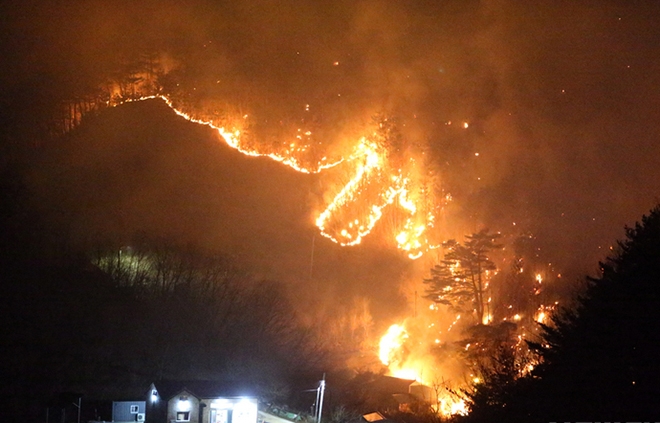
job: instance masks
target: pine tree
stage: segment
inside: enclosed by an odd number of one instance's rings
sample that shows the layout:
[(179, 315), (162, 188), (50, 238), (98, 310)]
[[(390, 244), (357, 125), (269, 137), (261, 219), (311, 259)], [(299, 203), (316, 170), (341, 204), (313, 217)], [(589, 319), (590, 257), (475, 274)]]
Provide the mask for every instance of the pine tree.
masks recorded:
[(660, 305), (660, 205), (633, 227), (626, 228), (626, 239), (618, 243), (613, 255), (601, 264), (601, 275), (596, 278), (589, 278), (591, 284), (575, 310), (564, 310), (553, 317), (553, 326), (543, 326), (543, 341), (529, 345), (540, 354), (541, 362), (529, 376), (519, 379), (504, 390), (493, 387), (483, 388), (482, 393), (497, 392), (498, 401), (494, 405), (489, 396), (475, 396), (472, 408), (474, 413), (464, 421), (546, 422), (551, 421), (655, 421), (660, 413), (660, 321), (657, 316)]
[(474, 310), (478, 323), (482, 323), (486, 312), (487, 302), (487, 272), (496, 271), (496, 266), (488, 256), (491, 251), (501, 248), (496, 242), (501, 234), (493, 234), (484, 229), (477, 233), (467, 236), (464, 245), (452, 239), (443, 243), (446, 253), (443, 260), (431, 269), (431, 278), (423, 280), (427, 287), (425, 297), (439, 304), (445, 304), (459, 311), (465, 311)]

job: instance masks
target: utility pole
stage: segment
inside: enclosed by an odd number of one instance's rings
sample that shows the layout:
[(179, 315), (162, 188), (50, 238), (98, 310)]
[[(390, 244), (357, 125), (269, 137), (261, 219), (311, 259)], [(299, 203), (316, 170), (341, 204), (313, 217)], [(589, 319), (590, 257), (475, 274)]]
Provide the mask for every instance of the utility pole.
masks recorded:
[(317, 390), (316, 405), (315, 411), (316, 423), (321, 423), (322, 412), (324, 396), (325, 386), (326, 384), (325, 379), (326, 375), (324, 372), (323, 378), (319, 383)]
[(310, 267), (309, 278), (310, 282), (311, 282), (313, 275), (314, 256), (315, 240), (315, 235), (313, 235), (312, 239), (311, 252)]
[(72, 403), (76, 408), (77, 406), (77, 423), (80, 423), (81, 405), (81, 398), (79, 395), (78, 399), (78, 403)]
[(414, 316), (412, 317), (416, 318), (417, 316), (417, 290), (415, 290), (414, 293)]

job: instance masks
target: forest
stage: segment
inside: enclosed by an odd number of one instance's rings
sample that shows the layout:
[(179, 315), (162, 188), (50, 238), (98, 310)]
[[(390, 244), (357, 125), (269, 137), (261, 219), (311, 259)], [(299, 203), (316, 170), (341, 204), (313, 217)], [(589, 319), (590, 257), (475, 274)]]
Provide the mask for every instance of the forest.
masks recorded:
[[(94, 246), (67, 241), (66, 228), (53, 224), (67, 221), (40, 215), (26, 183), (21, 154), (4, 163), (2, 182), (2, 287), (3, 358), (2, 417), (9, 421), (21, 415), (37, 422), (62, 393), (83, 391), (90, 400), (107, 400), (156, 380), (212, 380), (239, 381), (255, 386), (262, 401), (304, 411), (312, 401), (304, 388), (314, 387), (319, 375), (328, 372), (335, 383), (332, 418), (338, 422), (353, 420), (361, 413), (390, 406), (364, 392), (359, 382), (369, 379), (369, 373), (346, 373), (343, 359), (323, 338), (325, 334), (303, 320), (282, 282), (258, 279), (229, 255), (211, 254), (194, 246), (138, 233), (130, 240), (100, 240)], [(487, 254), (498, 247), (498, 236), (483, 231), (466, 237), (465, 244), (448, 240), (446, 257), (433, 268), (427, 284), (427, 298), (437, 304), (476, 310), (477, 322), (471, 334), (488, 342), (487, 352), (473, 356), (480, 381), (462, 392), (470, 414), (443, 418), (423, 408), (391, 415), (403, 421), (433, 421), (447, 419), (459, 422), (516, 421), (643, 421), (657, 415), (660, 333), (655, 316), (660, 300), (656, 282), (660, 279), (660, 207), (655, 207), (627, 232), (600, 266), (599, 276), (586, 278), (587, 287), (571, 307), (561, 307), (549, 321), (536, 322), (542, 337), (525, 345), (537, 364), (531, 371), (521, 368), (517, 343), (490, 328), (506, 326), (479, 325), (488, 306), (483, 298), (482, 273), (494, 268)], [(477, 281), (471, 288), (456, 281)], [(463, 273), (449, 272), (459, 263)]]
[(110, 401), (135, 396), (157, 381), (212, 381), (251, 386), (263, 406), (290, 412), (311, 423), (318, 381), (327, 381), (323, 423), (364, 423), (364, 414), (377, 412), (398, 423), (660, 421), (660, 326), (660, 215), (657, 152), (660, 73), (658, 6), (652, 2), (535, 3), (463, 1), (409, 2), (370, 0), (356, 2), (100, 1), (74, 3), (28, 0), (0, 4), (0, 319), (0, 421), (61, 422), (110, 420)]

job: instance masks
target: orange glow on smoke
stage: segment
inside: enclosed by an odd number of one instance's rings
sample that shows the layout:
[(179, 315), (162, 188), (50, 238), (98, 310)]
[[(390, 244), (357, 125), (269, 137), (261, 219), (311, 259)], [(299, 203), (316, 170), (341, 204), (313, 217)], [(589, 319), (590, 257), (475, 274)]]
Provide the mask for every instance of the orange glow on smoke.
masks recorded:
[[(405, 344), (409, 337), (408, 332), (403, 324), (392, 324), (382, 337), (379, 344), (379, 357), (382, 363), (387, 366), (391, 376), (403, 379), (413, 380), (425, 386), (430, 387), (434, 382), (428, 379), (428, 375), (424, 375), (424, 369), (431, 369), (433, 366), (428, 363), (417, 360), (412, 360), (404, 354), (406, 350)], [(464, 400), (453, 395), (450, 395), (448, 391), (444, 389), (429, 389), (433, 397), (423, 399), (430, 402), (435, 412), (444, 416), (449, 416), (458, 414), (463, 415), (467, 415), (467, 407)]]
[[(407, 217), (394, 236), (397, 246), (412, 259), (418, 259), (425, 252), (434, 247), (428, 238), (429, 229), (433, 228), (435, 218), (434, 209), (436, 202), (431, 198), (432, 192), (421, 180), (415, 159), (409, 157), (401, 168), (394, 166), (385, 141), (379, 138), (377, 133), (361, 137), (347, 154), (330, 159), (325, 157), (313, 162), (311, 153), (312, 147), (305, 142), (313, 133), (299, 129), (295, 141), (278, 148), (255, 145), (249, 145), (241, 139), (241, 129), (229, 129), (183, 111), (175, 105), (171, 98), (164, 95), (151, 95), (132, 100), (124, 100), (108, 106), (115, 106), (128, 102), (158, 99), (164, 101), (175, 113), (189, 121), (210, 127), (218, 133), (228, 146), (246, 155), (256, 157), (267, 157), (302, 173), (315, 174), (342, 165), (352, 176), (334, 196), (314, 222), (323, 236), (342, 246), (357, 245), (370, 233), (381, 218), (386, 207), (393, 206)], [(450, 201), (448, 196), (442, 200)], [(242, 120), (248, 119), (246, 114)], [(234, 119), (240, 123), (241, 119)]]
[(406, 366), (402, 366), (403, 358), (401, 357), (403, 345), (409, 336), (403, 325), (395, 324), (390, 326), (386, 333), (382, 337), (379, 344), (379, 357), (382, 363), (387, 365), (392, 376), (404, 379), (415, 380), (419, 382), (423, 382), (421, 376), (421, 371), (415, 368)]

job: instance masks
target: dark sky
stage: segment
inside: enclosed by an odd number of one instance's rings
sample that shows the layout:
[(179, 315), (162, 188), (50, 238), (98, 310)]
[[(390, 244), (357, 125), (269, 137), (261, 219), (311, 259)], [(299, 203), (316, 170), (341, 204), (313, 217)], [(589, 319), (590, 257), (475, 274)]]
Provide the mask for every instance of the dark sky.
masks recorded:
[[(74, 2), (48, 1), (4, 2), (0, 9), (2, 66), (1, 85), (6, 92), (56, 83), (72, 87), (91, 81), (116, 59), (142, 50), (157, 51), (172, 69), (185, 69), (195, 88), (256, 118), (256, 133), (266, 138), (285, 132), (307, 117), (304, 108), (309, 103), (315, 132), (328, 145), (341, 145), (377, 112), (397, 117), (406, 142), (431, 151), (430, 165), (440, 176), (442, 188), (454, 198), (441, 219), (445, 236), (457, 237), (485, 226), (511, 234), (532, 233), (548, 261), (592, 271), (626, 224), (631, 224), (660, 200), (660, 132), (660, 3), (653, 1), (335, 1), (185, 1), (98, 1)], [(132, 105), (89, 123), (69, 144), (54, 149), (34, 180), (44, 194), (46, 209), (71, 207), (79, 218), (74, 231), (166, 230), (175, 236), (251, 258), (266, 276), (292, 281), (292, 286), (307, 285), (315, 216), (324, 193), (323, 178), (301, 175), (268, 160), (249, 159), (222, 147), (210, 131), (181, 121), (159, 105)], [(406, 261), (378, 232), (362, 246), (343, 250), (316, 236), (313, 293), (370, 295), (376, 302), (397, 299), (399, 282), (430, 263)]]

